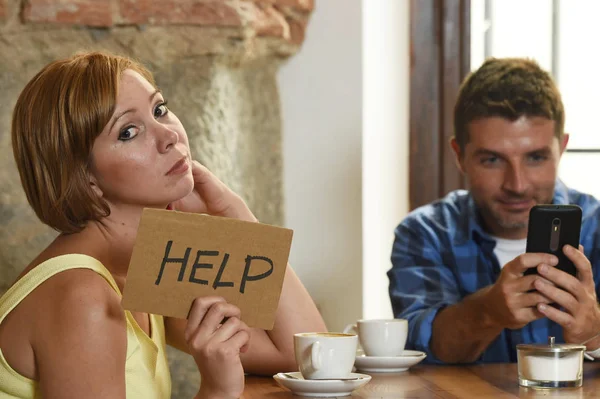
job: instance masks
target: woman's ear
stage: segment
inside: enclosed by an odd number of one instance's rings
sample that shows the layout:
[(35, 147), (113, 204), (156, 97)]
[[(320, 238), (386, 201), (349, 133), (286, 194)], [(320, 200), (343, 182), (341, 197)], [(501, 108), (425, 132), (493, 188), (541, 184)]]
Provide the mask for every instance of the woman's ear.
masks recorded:
[(89, 176), (89, 183), (92, 190), (99, 198), (102, 198), (103, 197), (103, 193), (98, 184), (97, 180), (94, 175), (90, 173)]

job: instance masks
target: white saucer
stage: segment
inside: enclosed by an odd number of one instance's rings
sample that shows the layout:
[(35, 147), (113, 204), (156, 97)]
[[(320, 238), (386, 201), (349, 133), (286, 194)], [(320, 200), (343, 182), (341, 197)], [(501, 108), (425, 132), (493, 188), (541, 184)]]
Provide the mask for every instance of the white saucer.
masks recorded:
[(404, 350), (401, 356), (387, 357), (371, 356), (367, 356), (363, 354), (357, 354), (355, 361), (355, 368), (360, 371), (381, 373), (392, 372), (398, 372), (408, 370), (408, 368), (422, 361), (426, 356), (425, 352), (409, 350)]
[[(363, 374), (351, 373), (350, 377), (359, 379), (355, 380), (305, 380), (300, 372), (291, 372), (289, 373), (279, 373), (273, 376), (279, 385), (290, 390), (296, 395), (314, 397), (328, 397), (347, 396), (351, 395), (352, 391), (362, 386), (371, 380), (371, 376)], [(287, 374), (297, 378), (291, 378), (285, 375)]]

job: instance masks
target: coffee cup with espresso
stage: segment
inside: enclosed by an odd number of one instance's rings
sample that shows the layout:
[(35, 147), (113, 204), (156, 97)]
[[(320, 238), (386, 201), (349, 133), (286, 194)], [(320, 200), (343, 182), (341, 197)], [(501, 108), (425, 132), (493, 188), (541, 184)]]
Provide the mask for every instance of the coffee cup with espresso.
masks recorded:
[(299, 370), (304, 378), (308, 380), (325, 379), (341, 379), (348, 378), (352, 371), (354, 364), (358, 341), (357, 334), (318, 332), (312, 333), (299, 333), (294, 335), (294, 347), (296, 360)]

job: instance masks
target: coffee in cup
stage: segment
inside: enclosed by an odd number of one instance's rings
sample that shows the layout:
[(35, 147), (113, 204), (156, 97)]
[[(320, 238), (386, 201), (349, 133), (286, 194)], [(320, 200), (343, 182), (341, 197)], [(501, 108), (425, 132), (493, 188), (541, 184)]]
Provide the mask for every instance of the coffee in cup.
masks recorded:
[(294, 335), (294, 345), (296, 361), (300, 372), (305, 379), (341, 379), (346, 378), (351, 374), (355, 359), (358, 342), (356, 334), (315, 332), (317, 333), (299, 333)]

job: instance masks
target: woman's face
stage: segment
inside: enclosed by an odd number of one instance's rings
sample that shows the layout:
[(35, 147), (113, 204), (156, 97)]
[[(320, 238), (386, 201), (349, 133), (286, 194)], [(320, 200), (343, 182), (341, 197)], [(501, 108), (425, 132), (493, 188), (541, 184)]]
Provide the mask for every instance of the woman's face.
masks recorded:
[(95, 141), (92, 151), (92, 181), (96, 185), (95, 189), (113, 208), (125, 205), (139, 205), (147, 207), (164, 208), (169, 204), (189, 194), (193, 189), (193, 180), (191, 170), (191, 158), (186, 132), (178, 118), (168, 110), (162, 94), (137, 72), (126, 70), (122, 75), (114, 113), (107, 125)]

